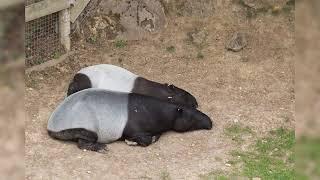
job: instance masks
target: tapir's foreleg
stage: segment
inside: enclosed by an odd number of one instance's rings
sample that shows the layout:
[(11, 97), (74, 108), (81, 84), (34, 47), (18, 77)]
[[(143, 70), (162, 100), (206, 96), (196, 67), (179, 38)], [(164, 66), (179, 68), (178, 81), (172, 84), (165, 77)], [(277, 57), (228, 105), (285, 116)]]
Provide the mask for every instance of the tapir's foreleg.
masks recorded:
[(92, 151), (95, 151), (101, 153), (106, 153), (108, 151), (107, 148), (106, 144), (104, 144), (96, 142), (92, 142), (85, 139), (78, 139), (78, 146), (80, 149), (84, 149)]
[(145, 147), (150, 145), (151, 143), (152, 145), (153, 140), (153, 136), (151, 134), (145, 133), (136, 133), (138, 134), (134, 134), (132, 137), (126, 138), (128, 141), (136, 142), (139, 146), (141, 146)]
[(95, 151), (101, 153), (105, 153), (108, 151), (107, 148), (106, 144), (104, 144), (97, 142), (98, 138), (97, 134), (95, 132), (84, 130), (86, 129), (81, 129), (83, 130), (79, 132), (78, 141), (78, 146), (80, 149), (84, 149), (92, 151)]

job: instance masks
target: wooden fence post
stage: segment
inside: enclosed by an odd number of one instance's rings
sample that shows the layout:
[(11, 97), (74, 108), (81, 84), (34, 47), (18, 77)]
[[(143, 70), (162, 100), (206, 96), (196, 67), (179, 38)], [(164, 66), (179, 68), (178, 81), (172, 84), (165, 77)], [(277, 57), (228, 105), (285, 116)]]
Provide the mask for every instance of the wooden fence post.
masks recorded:
[(71, 44), (70, 37), (70, 13), (69, 9), (65, 9), (59, 12), (59, 25), (60, 37), (60, 41), (63, 46), (67, 52), (70, 51)]

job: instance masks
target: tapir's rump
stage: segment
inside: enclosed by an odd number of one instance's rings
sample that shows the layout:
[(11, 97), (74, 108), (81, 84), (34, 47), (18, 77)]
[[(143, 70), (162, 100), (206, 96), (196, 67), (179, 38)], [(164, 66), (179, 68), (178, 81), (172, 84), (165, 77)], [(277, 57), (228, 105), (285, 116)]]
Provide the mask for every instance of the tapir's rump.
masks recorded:
[(98, 142), (105, 143), (109, 143), (118, 139), (121, 138), (123, 131), (128, 120), (128, 94), (124, 93), (108, 91), (108, 90), (95, 89), (91, 88), (76, 93), (66, 98), (55, 110), (49, 119), (47, 128), (49, 131), (56, 132), (69, 129), (82, 128), (97, 133), (98, 137)]
[(107, 89), (112, 91), (127, 92), (131, 92), (134, 87), (135, 81), (138, 76), (127, 70), (123, 68), (116, 66), (108, 64), (101, 64), (99, 65), (91, 66), (81, 69), (78, 73), (84, 74), (88, 76), (92, 84), (92, 87), (95, 88)]

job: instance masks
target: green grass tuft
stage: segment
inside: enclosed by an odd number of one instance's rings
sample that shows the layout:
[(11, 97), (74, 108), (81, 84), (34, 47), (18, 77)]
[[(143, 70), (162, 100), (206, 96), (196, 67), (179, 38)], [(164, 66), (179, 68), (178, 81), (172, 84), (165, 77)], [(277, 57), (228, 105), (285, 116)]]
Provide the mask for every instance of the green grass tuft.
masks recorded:
[(114, 44), (116, 48), (123, 48), (127, 46), (127, 42), (124, 40), (116, 40)]
[(204, 54), (203, 56), (202, 52), (198, 52), (197, 54), (197, 58), (200, 59), (204, 59)]
[(92, 44), (95, 44), (97, 41), (97, 37), (95, 36), (90, 36), (92, 37), (88, 37), (87, 41)]
[(256, 146), (257, 150), (262, 153), (270, 152), (274, 153), (276, 151), (280, 152), (276, 154), (280, 155), (280, 156), (288, 150), (292, 149), (294, 147), (295, 141), (295, 136), (294, 131), (289, 131), (282, 128), (280, 128), (278, 129), (269, 133), (272, 135), (272, 136), (261, 139), (257, 141)]
[(175, 47), (174, 46), (170, 46), (166, 48), (167, 51), (171, 53), (175, 52)]
[(297, 141), (295, 149), (296, 151), (295, 157), (296, 163), (296, 174), (298, 178), (296, 179), (310, 179), (307, 177), (320, 177), (320, 139), (315, 138), (311, 138), (303, 137), (298, 140)]
[(162, 173), (161, 171), (160, 178), (162, 180), (171, 180), (169, 172), (165, 171), (163, 171)]
[(233, 124), (231, 125), (225, 129), (224, 133), (229, 137), (231, 137), (235, 142), (239, 143), (243, 142), (243, 135), (249, 134), (253, 134), (253, 132), (248, 126), (244, 127), (243, 125), (239, 124)]
[(201, 180), (227, 180), (231, 179), (226, 176), (221, 172), (218, 172), (214, 171), (207, 174), (204, 174), (199, 176)]

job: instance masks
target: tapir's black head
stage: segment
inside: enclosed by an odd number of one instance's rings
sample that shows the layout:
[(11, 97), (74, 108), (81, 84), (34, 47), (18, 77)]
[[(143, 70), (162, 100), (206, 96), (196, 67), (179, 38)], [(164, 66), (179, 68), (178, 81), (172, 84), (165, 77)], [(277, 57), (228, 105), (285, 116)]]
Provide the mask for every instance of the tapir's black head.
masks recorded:
[(210, 130), (212, 127), (212, 122), (210, 118), (206, 115), (198, 110), (193, 108), (189, 108), (185, 107), (186, 108), (177, 108), (176, 111), (177, 114), (173, 129), (176, 131), (181, 132), (191, 131), (196, 130), (205, 129)]
[(168, 98), (168, 101), (177, 104), (182, 104), (189, 107), (196, 108), (198, 107), (198, 104), (196, 98), (192, 95), (186, 91), (177, 87), (173, 85), (164, 84), (165, 92)]

